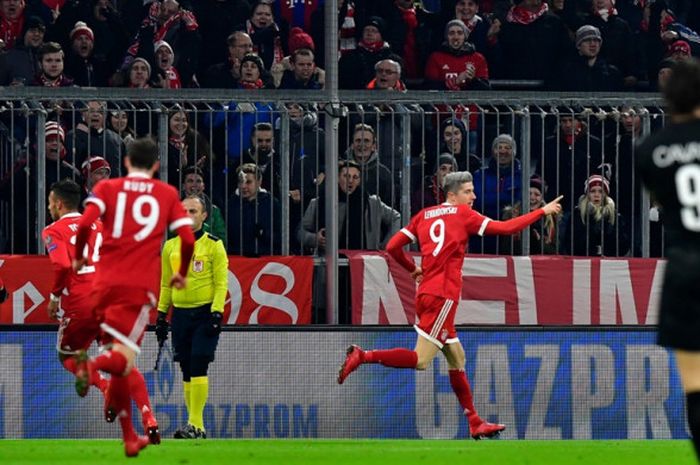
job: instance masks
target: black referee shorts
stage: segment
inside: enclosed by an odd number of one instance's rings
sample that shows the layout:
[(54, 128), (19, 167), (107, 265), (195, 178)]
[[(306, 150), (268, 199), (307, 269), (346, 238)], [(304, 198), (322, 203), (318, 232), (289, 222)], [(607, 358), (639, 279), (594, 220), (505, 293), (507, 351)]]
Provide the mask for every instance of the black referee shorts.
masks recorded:
[(173, 308), (171, 324), (174, 356), (172, 358), (176, 361), (187, 360), (193, 357), (201, 357), (213, 362), (215, 356), (215, 352), (219, 339), (219, 335), (210, 335), (208, 332), (208, 324), (210, 320), (211, 310), (211, 304), (193, 308)]
[(666, 347), (690, 351), (700, 351), (700, 272), (697, 264), (700, 259), (700, 254), (686, 250), (681, 253), (676, 253), (669, 255), (665, 273), (659, 312), (659, 323), (658, 344)]

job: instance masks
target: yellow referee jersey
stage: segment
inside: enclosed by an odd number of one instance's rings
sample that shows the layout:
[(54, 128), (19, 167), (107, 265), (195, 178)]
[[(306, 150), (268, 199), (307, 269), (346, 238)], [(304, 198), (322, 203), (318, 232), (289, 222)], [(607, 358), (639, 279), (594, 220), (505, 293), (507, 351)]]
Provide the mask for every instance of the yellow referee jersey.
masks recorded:
[(181, 241), (179, 236), (166, 241), (162, 253), (162, 262), (160, 295), (158, 305), (158, 311), (167, 313), (171, 305), (180, 308), (194, 308), (211, 303), (212, 311), (223, 312), (225, 299), (227, 291), (228, 259), (222, 240), (201, 230), (195, 233), (195, 243), (193, 257), (188, 270), (186, 287), (182, 289), (171, 288), (170, 281), (174, 270), (179, 270), (181, 257), (180, 252)]

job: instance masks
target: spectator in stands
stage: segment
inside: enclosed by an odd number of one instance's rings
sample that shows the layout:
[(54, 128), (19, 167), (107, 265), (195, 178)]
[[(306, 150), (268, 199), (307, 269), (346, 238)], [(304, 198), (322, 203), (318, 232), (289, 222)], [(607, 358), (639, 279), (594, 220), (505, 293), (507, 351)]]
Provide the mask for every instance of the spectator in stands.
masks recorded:
[(419, 79), (423, 77), (423, 73), (433, 40), (433, 31), (437, 31), (440, 26), (438, 16), (424, 9), (421, 4), (415, 3), (411, 0), (396, 0), (392, 2), (378, 2), (376, 10), (377, 15), (383, 18), (387, 25), (383, 37), (389, 42), (392, 52), (402, 58), (403, 79)]
[(443, 153), (438, 157), (436, 169), (433, 174), (425, 178), (422, 184), (414, 193), (412, 197), (412, 206), (411, 213), (414, 215), (424, 208), (441, 204), (447, 199), (443, 190), (442, 180), (444, 176), (459, 169), (457, 161), (453, 155), (449, 153)]
[(444, 36), (445, 40), (440, 49), (431, 54), (426, 65), (425, 76), (425, 85), (426, 89), (468, 90), (490, 90), (488, 65), (483, 55), (475, 50), (474, 45), (466, 41), (470, 31), (461, 20), (455, 19), (447, 23)]
[(272, 7), (272, 3), (268, 0), (257, 0), (251, 11), (251, 17), (246, 21), (245, 30), (252, 40), (254, 48), (253, 50), (257, 55), (261, 57), (264, 64), (264, 70), (273, 71), (273, 67), (281, 67), (282, 60), (287, 54), (287, 42), (289, 31), (286, 21), (280, 19), (276, 21)]
[(212, 202), (210, 196), (206, 194), (206, 187), (204, 172), (200, 169), (193, 166), (189, 166), (183, 170), (182, 195), (183, 199), (194, 195), (203, 199), (206, 207), (207, 217), (203, 226), (204, 231), (216, 236), (226, 243), (226, 225), (220, 208)]
[(224, 62), (213, 65), (209, 67), (204, 75), (203, 83), (203, 87), (212, 88), (225, 88), (232, 89), (237, 87), (241, 76), (240, 71), (241, 61), (245, 55), (253, 52), (253, 44), (249, 35), (242, 31), (236, 31), (229, 35), (227, 40), (228, 48), (228, 60)]
[(281, 195), (280, 189), (281, 181), (281, 172), (279, 156), (275, 150), (274, 130), (272, 124), (267, 122), (262, 122), (254, 125), (251, 131), (250, 139), (251, 143), (250, 147), (244, 151), (240, 159), (240, 164), (255, 164), (261, 176), (261, 187), (278, 199)]
[(601, 57), (605, 59), (607, 63), (618, 68), (623, 76), (625, 89), (633, 89), (639, 77), (642, 73), (638, 63), (633, 34), (629, 24), (623, 19), (618, 16), (613, 0), (593, 0), (591, 14), (585, 18), (585, 24), (594, 26), (601, 32), (602, 40)]
[(0, 0), (0, 38), (4, 41), (6, 49), (10, 49), (14, 47), (17, 40), (21, 40), (24, 23), (27, 16), (25, 8), (26, 6), (25, 0)]
[(106, 159), (110, 166), (115, 167), (117, 172), (121, 172), (122, 162), (122, 156), (126, 153), (124, 145), (119, 135), (106, 127), (107, 107), (104, 101), (89, 101), (81, 112), (82, 121), (76, 125), (75, 129), (69, 131), (67, 135), (66, 148), (75, 158), (77, 165), (81, 165), (87, 159), (92, 156), (100, 156)]
[(107, 128), (112, 130), (121, 138), (124, 145), (127, 150), (131, 143), (135, 138), (135, 132), (130, 126), (129, 115), (120, 107), (116, 105), (109, 109), (109, 116), (107, 120)]
[(599, 54), (601, 49), (602, 39), (600, 31), (594, 26), (584, 25), (579, 28), (576, 33), (576, 44), (578, 55), (563, 63), (557, 80), (549, 87), (569, 91), (589, 92), (616, 91), (621, 91), (623, 87), (623, 81), (619, 70), (614, 66), (607, 63)]
[[(247, 36), (243, 31), (245, 23), (250, 13), (250, 3), (246, 0), (199, 0), (192, 3), (193, 9), (199, 24), (199, 29), (202, 39), (202, 43), (207, 45), (200, 51), (198, 76), (205, 76), (205, 70), (227, 59), (227, 45), (230, 53), (231, 31), (237, 31)], [(231, 63), (238, 74), (239, 63)], [(253, 52), (251, 42), (251, 48), (242, 54)], [(230, 88), (234, 86), (224, 86)]]
[[(273, 81), (276, 87), (279, 88), (284, 74), (288, 71), (294, 71), (292, 60), (297, 50), (302, 49), (307, 49), (313, 53), (313, 71), (308, 79), (312, 82), (317, 82), (322, 88), (325, 84), (325, 71), (315, 65), (315, 45), (310, 35), (305, 32), (299, 27), (295, 27), (290, 30), (290, 35), (288, 41), (289, 56), (285, 56), (280, 64), (283, 66), (276, 66), (275, 71), (272, 75)], [(306, 81), (308, 78), (302, 78), (301, 81)], [(307, 65), (309, 63), (302, 63)]]
[[(338, 0), (337, 4), (338, 6), (337, 23), (338, 27), (338, 45), (339, 57), (342, 57), (357, 47), (356, 32), (356, 25), (360, 24), (364, 24), (364, 19), (360, 17), (365, 13), (363, 9), (356, 9), (355, 2), (343, 0)], [(324, 66), (325, 54), (325, 23), (324, 8), (318, 8), (311, 14), (311, 25), (310, 32), (316, 47), (316, 63), (320, 66)]]
[[(234, 101), (228, 103), (226, 110), (213, 113), (205, 113), (204, 124), (218, 128), (226, 122), (226, 140), (228, 145), (219, 150), (215, 149), (216, 153), (228, 153), (230, 167), (237, 167), (240, 163), (241, 154), (251, 146), (249, 135), (252, 131), (255, 124), (263, 122), (272, 123), (274, 108), (270, 103), (263, 102), (247, 103), (238, 103)], [(264, 83), (260, 77), (264, 69), (262, 59), (254, 54), (248, 54), (243, 57), (240, 69), (241, 77), (239, 83), (239, 88), (254, 91), (264, 87)]]
[(198, 60), (202, 44), (197, 20), (192, 12), (181, 7), (177, 0), (155, 0), (150, 5), (148, 15), (144, 20), (135, 40), (129, 48), (125, 62), (126, 67), (137, 56), (143, 57), (151, 54), (156, 43), (162, 40), (167, 42), (173, 49), (175, 58), (174, 65), (178, 70), (183, 87), (191, 87), (193, 83), (193, 78), (198, 66)]
[(30, 16), (24, 24), (24, 31), (22, 35), (22, 41), (17, 41), (14, 47), (8, 50), (4, 53), (0, 54), (0, 85), (4, 86), (13, 85), (28, 85), (32, 83), (35, 78), (40, 72), (38, 53), (39, 48), (44, 42), (44, 37), (46, 29), (43, 19), (37, 16)]
[[(468, 135), (466, 127), (463, 121), (458, 118), (450, 118), (443, 121), (440, 125), (438, 137), (431, 137), (432, 140), (439, 138), (437, 142), (438, 148), (431, 153), (448, 153), (454, 156), (459, 166), (455, 171), (461, 169), (474, 173), (482, 166), (481, 159), (472, 152), (478, 148), (471, 144), (468, 148)], [(437, 156), (433, 154), (427, 161), (429, 166), (434, 166)]]
[(165, 41), (158, 41), (154, 47), (155, 49), (156, 87), (171, 89), (177, 89), (182, 87), (180, 75), (178, 71), (173, 64), (175, 60), (175, 56), (172, 47)]
[(394, 200), (393, 193), (393, 180), (391, 172), (388, 168), (379, 161), (374, 129), (368, 124), (360, 123), (354, 126), (352, 144), (345, 153), (344, 159), (349, 160), (359, 165), (362, 176), (361, 190), (366, 191), (368, 195), (378, 195), (385, 204), (392, 205)]
[(177, 187), (181, 186), (184, 179), (184, 169), (191, 166), (195, 166), (199, 168), (203, 168), (210, 157), (210, 146), (206, 138), (191, 126), (189, 114), (181, 109), (175, 109), (169, 113), (168, 124), (168, 182)]
[(677, 40), (669, 46), (669, 58), (676, 61), (686, 60), (692, 57), (690, 44), (684, 40)]
[[(368, 190), (362, 188), (361, 184), (363, 177), (360, 165), (351, 161), (341, 161), (339, 164), (338, 181), (339, 186), (337, 211), (338, 217), (338, 248), (346, 249), (383, 250), (390, 237), (401, 228), (401, 218), (398, 212), (387, 205), (378, 197), (370, 194)], [(326, 244), (325, 225), (325, 206), (326, 202), (325, 193), (321, 192), (319, 196), (311, 201), (304, 215), (299, 233), (300, 242), (308, 249), (315, 249), (318, 254), (322, 254)]]
[(370, 81), (367, 85), (366, 88), (370, 90), (384, 90), (404, 92), (406, 91), (406, 85), (401, 81), (402, 69), (399, 63), (391, 59), (384, 59), (379, 61), (374, 65), (375, 71), (375, 78)]
[(99, 156), (94, 156), (87, 159), (81, 164), (81, 173), (83, 181), (83, 199), (87, 197), (92, 191), (97, 183), (104, 179), (109, 179), (111, 174), (111, 168), (107, 160)]
[(374, 16), (369, 18), (362, 30), (362, 37), (357, 48), (343, 55), (339, 63), (339, 88), (344, 89), (364, 89), (376, 75), (375, 64), (383, 59), (391, 59), (397, 62), (401, 60), (393, 54), (389, 45), (383, 38), (385, 23), (382, 18)]
[(229, 201), (228, 222), (228, 254), (252, 257), (280, 254), (280, 226), (279, 203), (271, 194), (261, 187), (262, 179), (262, 174), (259, 168), (254, 164), (244, 163), (237, 169), (236, 174), (238, 185), (236, 192)]
[[(115, 8), (111, 0), (98, 0), (89, 3), (90, 14), (76, 18), (86, 21), (87, 26), (94, 32), (94, 48), (92, 56), (98, 62), (103, 63), (104, 68), (110, 71), (116, 70), (121, 66), (125, 51), (129, 44), (131, 37), (119, 13)], [(65, 8), (71, 3), (67, 3), (64, 7), (61, 15), (57, 21), (61, 21)], [(72, 22), (67, 25), (69, 30), (74, 26)], [(121, 85), (119, 82), (113, 85)]]
[(501, 54), (500, 63), (492, 74), (501, 79), (520, 79), (550, 81), (556, 71), (556, 67), (571, 48), (571, 44), (566, 27), (560, 18), (548, 11), (548, 5), (541, 0), (515, 0), (515, 4), (508, 12), (506, 20), (498, 34), (498, 43)]
[(538, 161), (536, 172), (541, 173), (544, 181), (550, 189), (558, 195), (564, 196), (561, 202), (564, 211), (570, 211), (574, 208), (579, 189), (591, 174), (607, 174), (610, 168), (603, 165), (601, 139), (589, 133), (587, 120), (588, 116), (583, 110), (577, 108), (559, 107), (557, 111), (559, 116), (558, 125), (554, 134), (546, 138), (545, 142), (544, 159)]
[(152, 70), (151, 64), (145, 59), (137, 56), (131, 63), (128, 69), (128, 76), (127, 87), (134, 88), (147, 88), (151, 87), (150, 78)]
[(563, 244), (568, 247), (569, 254), (577, 256), (598, 256), (615, 257), (628, 255), (629, 249), (629, 240), (624, 219), (618, 212), (615, 203), (610, 196), (609, 182), (605, 177), (598, 175), (592, 175), (585, 182), (584, 194), (579, 197), (577, 208), (571, 213), (571, 219), (563, 221)]
[(316, 67), (314, 61), (314, 54), (312, 50), (307, 48), (301, 48), (295, 50), (290, 57), (291, 70), (285, 70), (282, 76), (280, 84), (278, 88), (283, 89), (288, 89), (315, 90), (324, 88), (324, 83), (319, 82), (319, 76), (316, 72)]
[[(10, 202), (13, 197), (14, 202), (8, 228), (14, 240), (14, 245), (8, 252), (19, 254), (30, 253), (37, 253), (37, 224), (35, 220), (41, 214), (46, 215), (47, 224), (52, 221), (46, 212), (37, 212), (37, 200), (35, 187), (37, 183), (37, 164), (38, 150), (37, 145), (33, 144), (28, 153), (19, 159), (10, 170), (5, 173), (0, 181), (0, 199)], [(76, 180), (80, 183), (80, 171), (66, 159), (66, 150), (64, 145), (65, 133), (57, 121), (47, 121), (45, 125), (45, 155), (46, 161), (44, 183), (45, 192), (49, 192), (50, 185), (59, 180), (69, 178)]]
[(95, 43), (94, 33), (84, 22), (80, 21), (75, 24), (70, 34), (71, 45), (66, 57), (66, 73), (73, 78), (76, 85), (84, 87), (106, 87), (111, 70), (106, 67), (104, 61), (95, 59), (93, 54)]
[(73, 87), (73, 80), (64, 74), (64, 53), (59, 44), (54, 42), (48, 42), (41, 45), (37, 51), (40, 67), (40, 73), (35, 79), (32, 85), (48, 87)]
[[(501, 21), (495, 17), (493, 21), (487, 16), (479, 15), (480, 5), (484, 0), (457, 0), (453, 10), (448, 9), (442, 12), (443, 17), (441, 30), (446, 31), (448, 23), (455, 19), (462, 21), (467, 30), (465, 40), (467, 39), (474, 46), (475, 50), (487, 58), (490, 59), (497, 43), (497, 38), (501, 25)], [(445, 38), (435, 34), (434, 41), (437, 49), (442, 44)]]
[(519, 160), (515, 158), (517, 154), (516, 144), (512, 136), (508, 134), (501, 134), (494, 138), (491, 147), (491, 157), (486, 165), (474, 173), (474, 186), (477, 197), (473, 207), (484, 215), (493, 218), (500, 218), (504, 207), (519, 202), (522, 198), (521, 180), (522, 174), (522, 168)]

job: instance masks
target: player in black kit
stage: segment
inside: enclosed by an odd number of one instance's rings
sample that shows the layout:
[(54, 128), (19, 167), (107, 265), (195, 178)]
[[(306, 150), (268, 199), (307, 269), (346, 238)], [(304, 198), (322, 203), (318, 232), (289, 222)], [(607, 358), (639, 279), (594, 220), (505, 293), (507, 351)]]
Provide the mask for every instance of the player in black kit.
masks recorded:
[(674, 349), (683, 388), (686, 395), (687, 417), (696, 453), (700, 456), (700, 62), (693, 60), (680, 62), (674, 66), (664, 94), (671, 117), (671, 124), (643, 140), (637, 150), (637, 169), (646, 187), (663, 208), (668, 244), (666, 250), (668, 260), (663, 283), (658, 330), (658, 344)]

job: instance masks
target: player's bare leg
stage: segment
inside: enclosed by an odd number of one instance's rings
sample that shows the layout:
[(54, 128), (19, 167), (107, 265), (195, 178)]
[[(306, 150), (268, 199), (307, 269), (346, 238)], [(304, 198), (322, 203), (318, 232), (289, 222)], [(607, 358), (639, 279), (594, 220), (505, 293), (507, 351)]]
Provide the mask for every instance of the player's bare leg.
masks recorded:
[(686, 395), (686, 405), (688, 422), (691, 434), (691, 438), (698, 458), (700, 458), (700, 353), (680, 350), (675, 351), (676, 362), (680, 375), (683, 388)]
[(470, 386), (464, 369), (466, 360), (464, 351), (460, 341), (445, 344), (442, 351), (447, 361), (451, 386), (468, 420), (471, 436), (475, 439), (479, 439), (493, 437), (497, 435), (506, 428), (505, 425), (486, 422), (479, 417), (473, 402), (473, 398)]

